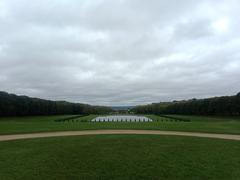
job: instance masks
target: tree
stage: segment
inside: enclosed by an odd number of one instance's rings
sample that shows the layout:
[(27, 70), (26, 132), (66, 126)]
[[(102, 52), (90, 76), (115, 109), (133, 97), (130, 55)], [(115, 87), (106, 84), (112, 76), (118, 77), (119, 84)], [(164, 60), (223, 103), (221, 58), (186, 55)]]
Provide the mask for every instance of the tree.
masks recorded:
[(36, 98), (32, 98), (25, 96), (18, 96), (13, 94), (9, 94), (5, 92), (0, 92), (0, 116), (17, 116), (38, 115), (51, 115), (72, 114), (106, 114), (113, 111), (112, 109), (108, 107), (98, 106), (93, 106), (85, 104), (76, 103), (72, 103), (64, 101), (53, 101)]

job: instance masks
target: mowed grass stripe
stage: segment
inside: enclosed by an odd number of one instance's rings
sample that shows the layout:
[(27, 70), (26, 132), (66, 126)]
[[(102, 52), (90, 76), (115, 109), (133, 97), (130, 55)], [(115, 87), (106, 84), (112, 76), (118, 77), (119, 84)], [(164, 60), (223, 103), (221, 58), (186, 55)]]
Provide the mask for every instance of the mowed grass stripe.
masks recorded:
[(50, 180), (57, 179), (109, 179), (113, 180), (118, 179), (178, 179), (214, 179), (218, 180), (221, 179), (234, 180), (239, 179), (240, 175), (239, 166), (240, 168), (240, 145), (238, 141), (202, 138), (167, 136), (141, 135), (100, 135), (98, 136), (64, 137), (47, 138), (0, 142), (0, 177), (5, 180), (18, 179), (30, 179), (39, 180), (46, 179)]
[(215, 133), (236, 134), (240, 135), (240, 122), (239, 117), (234, 118), (216, 117), (192, 116), (183, 116), (191, 120), (190, 122), (184, 122), (172, 121), (166, 118), (161, 117), (154, 115), (148, 115), (146, 116), (154, 120), (153, 122), (145, 123), (126, 123), (122, 122), (116, 123), (112, 122), (94, 123), (90, 121), (98, 116), (96, 115), (88, 115), (90, 116), (81, 117), (69, 122), (55, 122), (55, 120), (70, 117), (68, 116), (47, 116), (31, 117), (27, 117), (15, 118), (17, 117), (9, 118), (0, 118), (0, 135), (9, 134), (36, 133), (39, 132), (64, 131), (94, 130), (103, 129), (137, 129), (154, 130), (173, 131), (196, 132)]

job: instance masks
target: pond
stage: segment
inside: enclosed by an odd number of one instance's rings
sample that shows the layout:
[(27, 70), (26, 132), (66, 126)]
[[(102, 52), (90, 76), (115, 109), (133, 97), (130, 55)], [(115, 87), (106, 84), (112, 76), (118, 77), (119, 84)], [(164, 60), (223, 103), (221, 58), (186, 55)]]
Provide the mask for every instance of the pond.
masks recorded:
[(100, 116), (92, 120), (92, 122), (152, 122), (153, 120), (144, 116), (140, 116), (128, 115), (115, 115), (113, 116)]

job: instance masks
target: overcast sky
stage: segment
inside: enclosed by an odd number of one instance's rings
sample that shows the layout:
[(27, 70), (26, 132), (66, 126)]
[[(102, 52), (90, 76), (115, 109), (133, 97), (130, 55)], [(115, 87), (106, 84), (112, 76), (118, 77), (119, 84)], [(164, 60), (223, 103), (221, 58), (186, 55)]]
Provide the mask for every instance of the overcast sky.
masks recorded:
[(78, 0), (0, 0), (0, 90), (18, 94), (55, 100), (63, 100), (93, 104), (106, 105), (134, 105), (155, 102), (235, 94), (240, 91), (240, 0)]

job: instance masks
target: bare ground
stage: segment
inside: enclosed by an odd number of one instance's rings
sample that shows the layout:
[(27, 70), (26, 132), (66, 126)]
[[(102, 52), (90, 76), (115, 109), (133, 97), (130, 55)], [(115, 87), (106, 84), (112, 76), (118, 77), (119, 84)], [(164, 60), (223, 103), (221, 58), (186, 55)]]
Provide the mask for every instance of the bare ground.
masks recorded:
[(33, 133), (29, 134), (25, 134), (5, 135), (0, 135), (0, 141), (6, 141), (24, 139), (40, 138), (51, 137), (72, 136), (93, 135), (114, 134), (139, 134), (144, 135), (142, 134), (151, 135), (164, 135), (185, 136), (199, 137), (212, 138), (223, 139), (236, 140), (240, 141), (240, 135), (220, 134), (203, 133), (189, 132), (168, 131), (147, 130), (87, 130), (85, 131), (71, 131), (53, 132)]

